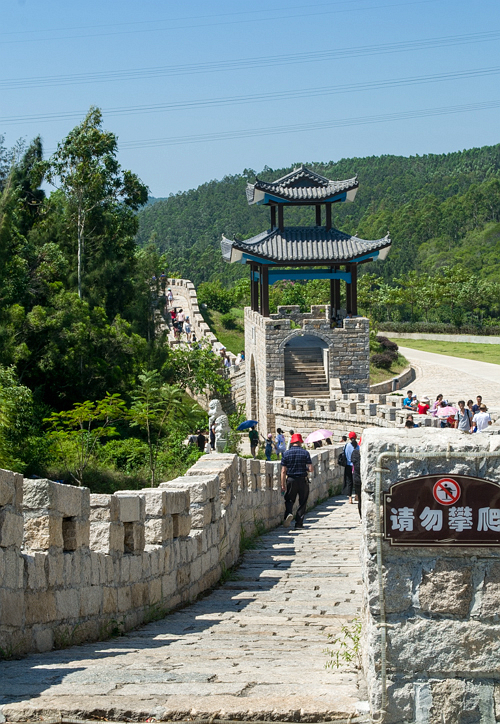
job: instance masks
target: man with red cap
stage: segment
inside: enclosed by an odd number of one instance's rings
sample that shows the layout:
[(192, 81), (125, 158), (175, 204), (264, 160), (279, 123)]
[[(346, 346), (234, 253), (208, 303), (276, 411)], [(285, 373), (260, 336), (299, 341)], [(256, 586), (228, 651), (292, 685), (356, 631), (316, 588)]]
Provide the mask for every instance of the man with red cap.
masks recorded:
[(285, 495), (285, 515), (284, 526), (289, 527), (293, 518), (293, 507), (298, 494), (299, 500), (299, 506), (295, 518), (295, 528), (302, 528), (304, 519), (309, 491), (309, 483), (306, 472), (312, 472), (313, 468), (309, 452), (301, 447), (303, 440), (301, 434), (295, 434), (291, 437), (289, 449), (283, 453), (281, 461), (282, 468), (281, 477), (281, 487)]
[(349, 503), (353, 502), (352, 498), (353, 484), (352, 464), (351, 455), (354, 449), (353, 441), (354, 443), (357, 437), (355, 432), (351, 431), (348, 435), (349, 440), (344, 448), (347, 464), (344, 469), (344, 485), (341, 494), (348, 495)]

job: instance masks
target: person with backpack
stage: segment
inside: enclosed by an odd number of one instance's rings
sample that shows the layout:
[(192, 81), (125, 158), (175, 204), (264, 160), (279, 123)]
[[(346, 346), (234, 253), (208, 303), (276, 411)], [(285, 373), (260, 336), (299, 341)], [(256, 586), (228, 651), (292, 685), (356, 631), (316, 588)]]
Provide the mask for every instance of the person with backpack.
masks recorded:
[(312, 461), (309, 452), (302, 447), (303, 441), (301, 434), (294, 434), (291, 439), (290, 448), (283, 453), (281, 460), (281, 488), (284, 493), (285, 505), (285, 518), (283, 523), (284, 527), (289, 527), (293, 519), (293, 506), (298, 495), (299, 505), (295, 517), (295, 529), (303, 528), (304, 519), (309, 491), (309, 482), (307, 473), (313, 471)]
[(473, 417), (470, 410), (465, 406), (465, 401), (463, 400), (458, 401), (459, 409), (454, 416), (454, 426), (455, 428), (464, 432), (471, 433), (473, 429)]
[(353, 489), (358, 505), (358, 510), (360, 518), (362, 517), (361, 512), (361, 458), (359, 445), (354, 438), (352, 442), (353, 449), (351, 453), (352, 472), (353, 482)]
[[(352, 467), (351, 454), (354, 448), (353, 443), (356, 443), (357, 434), (352, 430), (348, 435), (349, 440), (346, 444), (343, 452), (345, 457), (344, 478), (344, 485), (342, 490), (342, 494), (347, 495), (349, 503), (353, 503), (352, 495), (353, 489), (353, 482)], [(339, 458), (339, 463), (342, 464), (342, 463)]]

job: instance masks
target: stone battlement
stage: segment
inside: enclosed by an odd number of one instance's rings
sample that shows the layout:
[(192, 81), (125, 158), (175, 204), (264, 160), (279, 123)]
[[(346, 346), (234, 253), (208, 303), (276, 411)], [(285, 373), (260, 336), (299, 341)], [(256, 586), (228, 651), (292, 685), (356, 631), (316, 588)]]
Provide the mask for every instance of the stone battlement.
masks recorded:
[[(120, 491), (112, 495), (91, 494), (89, 490), (46, 480), (29, 480), (16, 473), (0, 470), (0, 652), (8, 656), (106, 638), (115, 630), (128, 630), (183, 603), (191, 601), (218, 581), (223, 569), (231, 567), (238, 560), (241, 530), (248, 535), (255, 533), (256, 521), (266, 530), (277, 526), (283, 518), (284, 507), (280, 489), (280, 463), (213, 454), (204, 456), (182, 477), (142, 491)], [(336, 465), (339, 448), (332, 447), (313, 453), (314, 471), (311, 477), (311, 505), (340, 485), (343, 470)]]

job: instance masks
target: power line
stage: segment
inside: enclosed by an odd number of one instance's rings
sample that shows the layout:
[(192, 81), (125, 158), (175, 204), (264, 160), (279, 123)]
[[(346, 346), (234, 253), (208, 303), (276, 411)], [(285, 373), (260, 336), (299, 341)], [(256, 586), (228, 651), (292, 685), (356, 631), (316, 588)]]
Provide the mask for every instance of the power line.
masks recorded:
[[(48, 38), (32, 38), (13, 40), (1, 41), (0, 44), (6, 45), (35, 42), (43, 42), (59, 40), (78, 39), (84, 39), (94, 37), (107, 37), (140, 33), (150, 33), (170, 31), (177, 31), (181, 29), (188, 29), (234, 25), (263, 22), (268, 22), (274, 20), (282, 21), (298, 18), (350, 13), (354, 12), (359, 13), (361, 8), (344, 7), (339, 10), (316, 12), (310, 12), (290, 15), (282, 13), (273, 17), (273, 16), (242, 20), (234, 20), (221, 22), (180, 25), (171, 27), (137, 28), (133, 30), (126, 30), (113, 32), (97, 33), (91, 33), (79, 35), (59, 36)], [(439, 2), (439, 0), (411, 0), (410, 2), (402, 3), (394, 3), (372, 6), (363, 9), (365, 10), (374, 10), (432, 3)]]
[[(251, 94), (240, 96), (203, 99), (176, 102), (172, 103), (154, 104), (103, 109), (103, 113), (107, 116), (121, 116), (125, 115), (180, 111), (201, 108), (231, 106), (251, 103), (268, 102), (275, 102), (291, 99), (306, 98), (356, 92), (364, 92), (374, 90), (457, 80), (495, 75), (500, 73), (500, 65), (488, 68), (478, 69), (404, 78), (349, 84), (258, 94)], [(80, 118), (85, 115), (86, 111), (72, 111), (67, 112), (8, 117), (0, 118), (0, 125), (61, 121), (76, 118)]]
[(280, 135), (318, 130), (397, 121), (486, 110), (500, 107), (500, 100), (486, 102), (434, 108), (369, 116), (340, 119), (334, 119), (320, 122), (271, 127), (205, 134), (123, 142), (120, 148), (129, 150), (154, 147), (181, 145), (196, 143), (204, 143), (237, 139), (275, 135)]
[(432, 49), (460, 45), (481, 43), (494, 41), (500, 39), (500, 30), (489, 31), (489, 32), (439, 37), (412, 41), (371, 45), (372, 46), (339, 48), (291, 54), (255, 57), (190, 64), (159, 66), (154, 67), (79, 74), (33, 77), (0, 80), (0, 90), (13, 90), (34, 87), (43, 87), (134, 80), (148, 78), (234, 71), (305, 63), (340, 60), (346, 58), (362, 57)]

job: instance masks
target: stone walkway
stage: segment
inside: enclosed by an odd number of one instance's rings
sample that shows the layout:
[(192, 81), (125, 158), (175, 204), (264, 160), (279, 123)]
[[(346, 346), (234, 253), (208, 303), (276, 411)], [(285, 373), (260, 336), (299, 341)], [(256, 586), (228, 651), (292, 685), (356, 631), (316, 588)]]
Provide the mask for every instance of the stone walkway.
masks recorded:
[(409, 386), (414, 392), (419, 397), (425, 394), (433, 401), (440, 392), (455, 403), (460, 399), (476, 401), (476, 397), (479, 393), (489, 408), (500, 411), (500, 365), (471, 360), (426, 352), (401, 346), (400, 351), (406, 358), (418, 368), (416, 380)]
[(327, 633), (339, 633), (341, 625), (360, 614), (361, 583), (358, 553), (360, 530), (356, 506), (345, 503), (344, 499), (332, 498), (307, 515), (305, 528), (297, 532), (282, 527), (263, 536), (256, 549), (247, 551), (233, 578), (198, 602), (129, 634), (110, 641), (80, 646), (0, 664), (0, 721), (20, 721), (27, 718), (56, 717), (123, 719), (218, 718), (310, 721), (343, 720), (363, 710), (364, 688), (354, 669), (325, 671)]

